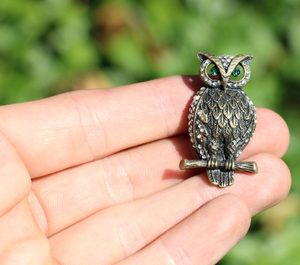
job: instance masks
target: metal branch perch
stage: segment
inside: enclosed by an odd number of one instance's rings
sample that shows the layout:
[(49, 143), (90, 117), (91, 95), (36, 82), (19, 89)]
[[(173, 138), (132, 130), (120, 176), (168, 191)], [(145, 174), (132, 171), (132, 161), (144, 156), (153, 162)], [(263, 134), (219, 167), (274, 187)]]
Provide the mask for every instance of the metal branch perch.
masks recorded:
[[(196, 160), (182, 159), (180, 162), (179, 166), (181, 170), (195, 168), (207, 168), (208, 164), (208, 161), (206, 160)], [(258, 168), (256, 162), (252, 161), (242, 162), (238, 162), (238, 161), (234, 163), (233, 171), (234, 170), (235, 170), (252, 173), (256, 173), (258, 172)], [(221, 162), (221, 160), (218, 164), (218, 168), (221, 169), (225, 169), (225, 162)]]

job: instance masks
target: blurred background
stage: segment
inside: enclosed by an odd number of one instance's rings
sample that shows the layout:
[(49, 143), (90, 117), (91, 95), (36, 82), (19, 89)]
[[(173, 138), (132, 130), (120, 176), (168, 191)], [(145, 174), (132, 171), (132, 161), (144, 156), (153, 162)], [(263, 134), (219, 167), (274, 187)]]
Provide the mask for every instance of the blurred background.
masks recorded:
[(256, 105), (270, 108), (278, 112), (286, 119), (291, 131), (291, 144), (285, 159), (292, 172), (293, 181), (291, 194), (282, 204), (255, 217), (251, 230), (247, 237), (228, 254), (219, 264), (241, 265), (260, 264), (265, 265), (300, 264), (300, 160), (300, 82), (300, 0), (255, 0), (251, 1), (241, 0), (208, 1), (200, 0), (125, 0), (121, 1), (63, 0), (0, 0), (0, 104), (6, 104), (42, 98), (65, 91), (80, 88), (104, 88), (176, 74), (197, 74), (199, 66), (196, 56), (197, 51), (205, 51), (217, 54), (229, 54), (244, 53), (254, 55), (255, 59), (252, 65), (252, 79), (245, 89)]

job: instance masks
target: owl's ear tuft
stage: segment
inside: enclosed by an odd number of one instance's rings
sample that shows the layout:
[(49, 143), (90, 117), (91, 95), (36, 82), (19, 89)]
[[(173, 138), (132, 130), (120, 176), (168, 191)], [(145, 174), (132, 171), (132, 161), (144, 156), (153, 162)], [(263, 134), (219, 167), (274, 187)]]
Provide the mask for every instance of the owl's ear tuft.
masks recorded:
[(197, 53), (197, 57), (200, 62), (201, 63), (208, 58), (207, 54), (202, 52), (198, 52), (200, 53)]
[(242, 61), (246, 64), (250, 65), (251, 64), (253, 60), (253, 56), (249, 55), (245, 56), (245, 57)]

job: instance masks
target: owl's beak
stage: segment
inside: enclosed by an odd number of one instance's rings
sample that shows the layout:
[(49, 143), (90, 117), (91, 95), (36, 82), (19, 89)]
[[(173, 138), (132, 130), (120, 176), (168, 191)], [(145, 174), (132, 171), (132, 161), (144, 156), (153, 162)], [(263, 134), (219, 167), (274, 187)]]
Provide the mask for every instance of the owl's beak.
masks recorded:
[(223, 83), (223, 89), (226, 90), (227, 89), (227, 85), (229, 80), (229, 77), (223, 77), (222, 82), (223, 80), (222, 85)]

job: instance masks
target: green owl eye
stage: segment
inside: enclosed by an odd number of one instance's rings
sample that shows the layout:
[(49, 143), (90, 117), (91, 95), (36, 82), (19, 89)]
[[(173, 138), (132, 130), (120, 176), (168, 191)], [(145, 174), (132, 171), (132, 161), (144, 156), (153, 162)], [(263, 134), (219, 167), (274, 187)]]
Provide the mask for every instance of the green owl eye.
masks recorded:
[(217, 67), (214, 63), (210, 63), (207, 67), (206, 69), (206, 73), (209, 77), (210, 78), (214, 80), (218, 80), (219, 78), (219, 71)]
[(240, 81), (244, 78), (245, 72), (245, 71), (242, 65), (240, 64), (238, 64), (233, 71), (230, 77), (230, 80), (233, 81)]

